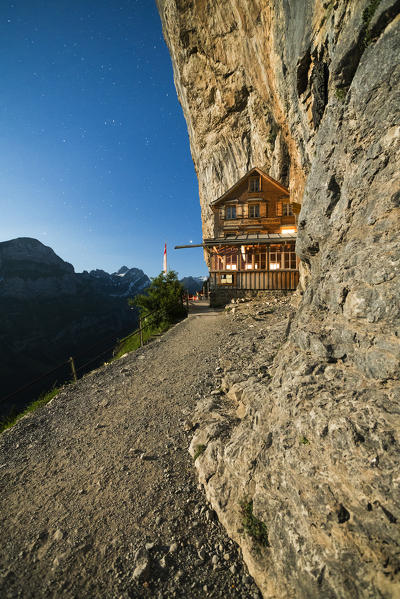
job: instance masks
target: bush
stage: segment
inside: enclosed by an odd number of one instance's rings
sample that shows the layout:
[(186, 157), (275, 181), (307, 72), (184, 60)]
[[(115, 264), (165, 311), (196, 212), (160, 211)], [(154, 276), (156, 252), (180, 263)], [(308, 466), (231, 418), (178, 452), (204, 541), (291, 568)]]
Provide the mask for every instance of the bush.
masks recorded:
[(193, 457), (194, 461), (196, 461), (198, 457), (199, 457), (204, 453), (206, 449), (206, 445), (202, 444), (195, 446), (194, 456)]
[(266, 547), (270, 546), (267, 529), (266, 525), (261, 520), (257, 519), (253, 512), (253, 501), (251, 500), (245, 499), (240, 503), (242, 519), (242, 525), (251, 538), (258, 544)]
[(166, 275), (162, 273), (156, 277), (151, 279), (151, 283), (145, 294), (138, 295), (132, 300), (130, 300), (130, 304), (138, 307), (142, 318), (149, 316), (151, 324), (158, 327), (164, 323), (169, 325), (183, 318), (187, 315), (187, 311), (183, 304), (184, 289), (178, 280), (176, 271), (169, 271)]

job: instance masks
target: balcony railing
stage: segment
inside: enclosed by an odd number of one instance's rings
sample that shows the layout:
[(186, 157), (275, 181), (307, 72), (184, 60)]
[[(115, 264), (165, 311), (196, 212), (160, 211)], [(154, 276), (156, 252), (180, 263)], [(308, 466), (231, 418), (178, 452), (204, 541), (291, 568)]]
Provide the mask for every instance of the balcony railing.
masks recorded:
[[(277, 225), (281, 224), (282, 217), (256, 217), (244, 215), (240, 215), (233, 218), (228, 218), (224, 216), (219, 216), (220, 222), (226, 225), (231, 223), (235, 225), (239, 225), (241, 224), (245, 225), (258, 224), (266, 224)], [(293, 221), (294, 223), (294, 216)]]

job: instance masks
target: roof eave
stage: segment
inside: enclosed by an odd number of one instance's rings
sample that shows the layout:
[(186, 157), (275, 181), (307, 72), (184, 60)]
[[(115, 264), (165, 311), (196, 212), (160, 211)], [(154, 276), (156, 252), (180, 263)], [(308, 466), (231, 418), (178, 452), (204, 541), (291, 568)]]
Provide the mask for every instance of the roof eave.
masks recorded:
[(258, 172), (260, 176), (264, 177), (272, 184), (283, 192), (289, 196), (289, 190), (284, 186), (270, 176), (259, 168), (258, 167), (254, 167), (249, 171), (221, 196), (210, 204), (211, 208), (215, 206), (226, 198), (227, 195), (231, 193), (234, 189), (240, 185), (246, 177), (250, 177), (253, 172)]

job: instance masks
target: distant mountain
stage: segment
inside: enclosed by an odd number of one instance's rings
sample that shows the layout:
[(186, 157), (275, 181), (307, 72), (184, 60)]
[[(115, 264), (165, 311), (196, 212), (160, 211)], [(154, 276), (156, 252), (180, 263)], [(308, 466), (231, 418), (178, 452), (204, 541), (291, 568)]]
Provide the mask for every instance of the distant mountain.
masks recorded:
[(131, 297), (143, 291), (150, 284), (150, 280), (141, 269), (135, 268), (130, 268), (123, 266), (115, 273), (110, 274), (102, 270), (97, 269), (89, 272), (85, 271), (81, 274), (97, 280), (99, 290), (113, 297)]
[(201, 291), (204, 283), (207, 279), (207, 277), (196, 277), (188, 276), (190, 277), (185, 277), (180, 280), (180, 282), (183, 286), (185, 290), (189, 292), (190, 294), (194, 294)]
[[(20, 238), (0, 243), (0, 416), (14, 407), (19, 408), (49, 384), (51, 379), (43, 381), (14, 397), (5, 399), (7, 395), (48, 371), (72, 356), (76, 357), (77, 367), (113, 344), (116, 338), (126, 335), (137, 326), (137, 312), (128, 307), (127, 298), (142, 293), (151, 282), (143, 270), (123, 266), (118, 272), (110, 274), (102, 270), (95, 270), (76, 274), (72, 265), (62, 260), (51, 248), (32, 238)], [(56, 372), (53, 378), (61, 379), (68, 374), (68, 368)]]

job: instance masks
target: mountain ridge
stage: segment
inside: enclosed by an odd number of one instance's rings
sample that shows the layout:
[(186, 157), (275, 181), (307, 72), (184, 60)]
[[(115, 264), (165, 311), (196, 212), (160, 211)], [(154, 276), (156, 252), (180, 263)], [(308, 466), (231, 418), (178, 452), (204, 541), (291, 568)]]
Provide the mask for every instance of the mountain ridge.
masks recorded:
[[(98, 269), (90, 272), (76, 273), (72, 265), (62, 260), (53, 250), (36, 239), (23, 237), (0, 243), (0, 372), (2, 383), (2, 398), (65, 361), (71, 355), (77, 357), (77, 367), (112, 344), (118, 338), (131, 332), (137, 326), (137, 312), (128, 306), (127, 299), (144, 291), (151, 281), (140, 268), (121, 267), (124, 271), (123, 276)], [(43, 387), (39, 384), (10, 400), (0, 403), (0, 414), (4, 415), (14, 408), (18, 410), (41, 391), (71, 375), (67, 367), (63, 367), (53, 378), (43, 381)]]

